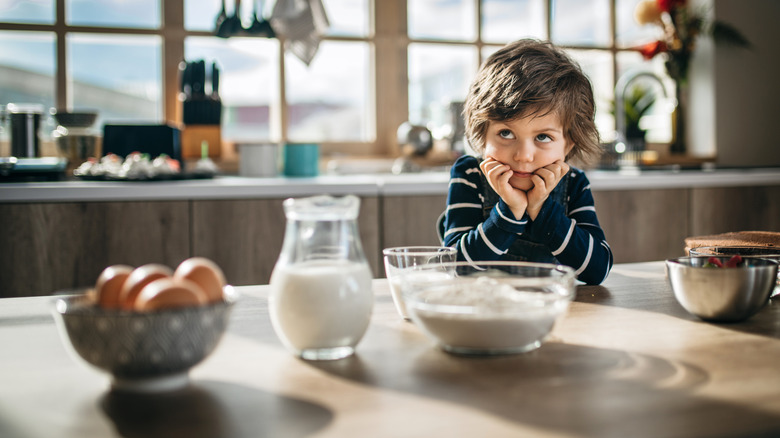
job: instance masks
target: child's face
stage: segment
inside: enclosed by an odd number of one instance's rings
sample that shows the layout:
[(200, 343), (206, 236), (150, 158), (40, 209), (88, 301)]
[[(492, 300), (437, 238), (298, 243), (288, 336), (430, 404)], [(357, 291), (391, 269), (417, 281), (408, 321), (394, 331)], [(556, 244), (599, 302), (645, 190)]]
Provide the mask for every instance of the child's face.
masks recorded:
[(485, 155), (509, 166), (514, 172), (509, 181), (510, 186), (520, 190), (527, 191), (532, 188), (531, 175), (539, 169), (558, 161), (565, 161), (566, 154), (570, 151), (572, 146), (565, 137), (563, 127), (557, 114), (551, 113), (543, 116), (531, 116), (510, 121), (500, 122), (490, 122), (487, 129)]

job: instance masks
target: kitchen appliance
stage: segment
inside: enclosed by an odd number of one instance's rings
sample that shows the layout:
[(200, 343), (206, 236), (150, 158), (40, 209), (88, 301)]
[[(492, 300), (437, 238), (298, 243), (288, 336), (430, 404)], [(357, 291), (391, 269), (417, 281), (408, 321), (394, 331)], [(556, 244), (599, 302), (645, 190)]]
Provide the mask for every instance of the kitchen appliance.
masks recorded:
[(105, 124), (103, 130), (103, 156), (112, 153), (124, 157), (134, 152), (147, 153), (152, 158), (165, 154), (174, 159), (182, 161), (180, 129), (166, 124), (131, 125)]
[(39, 156), (40, 150), (40, 137), (39, 133), (44, 109), (43, 105), (37, 104), (17, 104), (11, 103), (7, 105), (7, 111), (10, 122), (10, 131), (11, 155), (18, 158), (34, 158)]

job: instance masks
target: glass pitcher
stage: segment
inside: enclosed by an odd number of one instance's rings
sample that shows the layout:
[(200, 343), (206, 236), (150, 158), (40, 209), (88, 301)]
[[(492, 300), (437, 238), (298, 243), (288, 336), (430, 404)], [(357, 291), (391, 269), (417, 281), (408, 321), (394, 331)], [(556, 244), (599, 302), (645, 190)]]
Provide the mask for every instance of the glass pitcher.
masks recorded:
[(349, 195), (340, 198), (321, 196), (286, 200), (283, 205), (287, 221), (282, 250), (273, 270), (270, 280), (271, 293), (269, 303), (271, 319), (275, 332), (285, 346), (303, 359), (314, 360), (340, 359), (351, 355), (367, 329), (373, 309), (372, 274), (362, 248), (356, 223), (360, 201), (356, 196)]

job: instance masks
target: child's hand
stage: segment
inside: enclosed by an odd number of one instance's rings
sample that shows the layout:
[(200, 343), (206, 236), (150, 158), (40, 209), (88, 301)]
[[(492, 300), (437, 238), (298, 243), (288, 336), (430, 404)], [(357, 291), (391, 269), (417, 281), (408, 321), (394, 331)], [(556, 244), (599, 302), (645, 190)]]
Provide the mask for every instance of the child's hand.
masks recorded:
[(532, 177), (534, 185), (532, 189), (528, 191), (527, 195), (528, 199), (527, 211), (530, 218), (535, 220), (544, 202), (563, 177), (570, 169), (569, 165), (561, 160), (555, 162), (539, 169), (535, 173)]
[(504, 201), (513, 213), (516, 219), (520, 219), (526, 211), (529, 202), (528, 196), (525, 192), (510, 185), (509, 181), (513, 174), (510, 166), (488, 157), (480, 163), (480, 167), (488, 182), (493, 189)]

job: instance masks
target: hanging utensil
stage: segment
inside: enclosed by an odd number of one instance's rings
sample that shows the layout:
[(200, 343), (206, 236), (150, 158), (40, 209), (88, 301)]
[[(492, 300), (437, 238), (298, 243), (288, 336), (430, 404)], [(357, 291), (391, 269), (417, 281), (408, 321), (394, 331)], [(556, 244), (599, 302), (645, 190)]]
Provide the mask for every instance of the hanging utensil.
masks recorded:
[(227, 35), (227, 37), (236, 35), (243, 31), (243, 28), (240, 16), (241, 10), (241, 0), (235, 0), (234, 5), (234, 11), (233, 15), (227, 18), (224, 23), (225, 27), (226, 27), (225, 32)]
[(264, 6), (263, 8), (264, 0), (260, 0), (255, 2), (254, 6), (253, 21), (247, 31), (250, 34), (268, 38), (275, 38), (275, 33), (269, 21), (262, 19)]
[(215, 28), (215, 34), (219, 37), (226, 38), (230, 35), (226, 31), (227, 29), (224, 24), (228, 18), (226, 10), (226, 1), (222, 0), (221, 5), (221, 9), (216, 19)]

